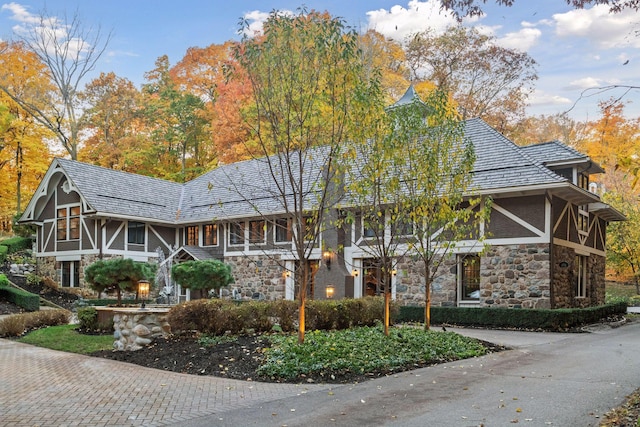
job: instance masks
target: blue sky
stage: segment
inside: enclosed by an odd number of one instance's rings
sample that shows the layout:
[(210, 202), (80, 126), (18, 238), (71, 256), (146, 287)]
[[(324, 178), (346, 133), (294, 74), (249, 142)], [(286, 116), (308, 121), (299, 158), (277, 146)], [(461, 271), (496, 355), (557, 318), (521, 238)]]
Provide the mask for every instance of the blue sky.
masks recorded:
[[(339, 1), (237, 0), (226, 2), (215, 0), (185, 0), (181, 1), (121, 0), (96, 1), (78, 0), (20, 0), (5, 3), (0, 0), (0, 40), (14, 39), (14, 30), (27, 24), (30, 17), (46, 8), (50, 15), (71, 17), (76, 11), (85, 25), (101, 26), (104, 31), (113, 30), (113, 36), (107, 51), (98, 64), (96, 73), (114, 71), (118, 76), (128, 78), (138, 86), (144, 81), (143, 74), (154, 68), (155, 59), (166, 53), (172, 65), (179, 61), (189, 47), (208, 45), (238, 38), (237, 31), (240, 18), (245, 18), (257, 26), (271, 10), (295, 10), (303, 4), (309, 9), (327, 10), (334, 16), (342, 17), (350, 25), (362, 30), (373, 28), (387, 36), (402, 41), (405, 36), (431, 27), (438, 31), (453, 23), (453, 18), (439, 12), (437, 0), (343, 0)], [(599, 117), (598, 100), (620, 95), (620, 90), (580, 99), (581, 94), (586, 88), (613, 85), (640, 85), (640, 34), (640, 14), (630, 11), (619, 14), (609, 14), (605, 5), (575, 11), (562, 0), (516, 0), (513, 7), (497, 7), (489, 0), (484, 17), (464, 22), (497, 37), (500, 44), (528, 52), (539, 64), (536, 91), (530, 99), (529, 114), (553, 114), (571, 110), (570, 115), (577, 120), (591, 120)], [(640, 116), (640, 90), (633, 90), (623, 98), (631, 103), (626, 108), (627, 117), (634, 118)]]

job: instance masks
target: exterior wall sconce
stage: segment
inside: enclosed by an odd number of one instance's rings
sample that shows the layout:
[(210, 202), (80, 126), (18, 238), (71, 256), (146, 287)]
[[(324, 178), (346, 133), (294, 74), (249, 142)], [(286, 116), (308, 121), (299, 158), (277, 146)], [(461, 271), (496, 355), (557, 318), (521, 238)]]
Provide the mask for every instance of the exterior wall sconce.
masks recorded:
[(332, 254), (330, 251), (326, 251), (324, 252), (323, 253), (323, 261), (328, 269), (330, 270), (331, 268), (331, 262)]
[(283, 275), (287, 278), (291, 276), (291, 272), (289, 270), (285, 270)]
[(352, 274), (354, 277), (358, 277), (359, 273), (360, 272), (356, 269), (355, 268), (352, 272)]
[(392, 276), (396, 276), (397, 275), (397, 271), (398, 270), (394, 269), (392, 271)]
[(150, 285), (149, 281), (145, 280), (141, 280), (139, 281), (138, 282), (138, 293), (139, 297), (142, 301), (141, 308), (143, 308), (144, 309), (146, 305), (145, 300), (148, 298), (150, 290)]
[(326, 288), (326, 298), (329, 299), (333, 299), (335, 291), (335, 287), (332, 285), (328, 285)]

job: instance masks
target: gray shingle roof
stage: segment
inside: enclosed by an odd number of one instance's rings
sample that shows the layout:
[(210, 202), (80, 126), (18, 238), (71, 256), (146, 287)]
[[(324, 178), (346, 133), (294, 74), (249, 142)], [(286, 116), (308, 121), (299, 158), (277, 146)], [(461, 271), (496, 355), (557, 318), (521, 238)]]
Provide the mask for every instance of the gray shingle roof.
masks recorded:
[[(193, 223), (226, 218), (240, 218), (285, 212), (283, 197), (271, 174), (268, 162), (280, 166), (275, 157), (245, 161), (219, 167), (185, 184), (178, 183), (117, 171), (70, 160), (60, 159), (55, 160), (69, 177), (82, 195), (97, 214), (149, 219), (169, 223)], [(582, 154), (558, 142), (519, 147), (478, 118), (465, 121), (465, 134), (474, 145), (477, 159), (474, 167), (472, 188), (477, 191), (492, 192), (506, 191), (515, 187), (548, 186), (567, 183), (565, 179), (544, 166), (543, 161), (548, 157), (555, 161), (586, 158)], [(328, 147), (318, 147), (306, 152), (302, 159), (305, 163), (304, 174), (301, 180), (306, 195), (306, 207), (314, 207), (316, 196), (314, 186), (320, 178), (323, 165), (329, 153)], [(291, 187), (284, 174), (279, 178), (281, 186), (287, 190), (287, 202), (291, 202)], [(295, 165), (299, 159), (296, 153), (289, 161)]]
[(100, 214), (106, 214), (121, 215), (130, 217), (147, 218), (164, 222), (174, 222), (183, 185), (173, 182), (114, 170), (65, 159), (57, 159), (53, 162), (57, 162), (78, 189), (81, 194), (93, 209)]
[(578, 163), (589, 164), (589, 173), (602, 173), (604, 172), (600, 166), (594, 162), (586, 155), (558, 141), (549, 141), (551, 142), (540, 143), (522, 147), (523, 151), (537, 160), (541, 163), (548, 166), (560, 165), (569, 163), (573, 164)]

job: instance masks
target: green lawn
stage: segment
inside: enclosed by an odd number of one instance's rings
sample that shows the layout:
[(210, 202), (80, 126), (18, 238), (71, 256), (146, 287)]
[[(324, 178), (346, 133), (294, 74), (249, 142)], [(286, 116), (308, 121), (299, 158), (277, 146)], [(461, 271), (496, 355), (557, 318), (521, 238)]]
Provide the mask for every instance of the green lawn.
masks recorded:
[(112, 349), (114, 340), (113, 335), (89, 335), (81, 334), (76, 331), (77, 325), (68, 325), (52, 326), (35, 330), (17, 341), (25, 343), (60, 351), (83, 354), (88, 354), (96, 351)]

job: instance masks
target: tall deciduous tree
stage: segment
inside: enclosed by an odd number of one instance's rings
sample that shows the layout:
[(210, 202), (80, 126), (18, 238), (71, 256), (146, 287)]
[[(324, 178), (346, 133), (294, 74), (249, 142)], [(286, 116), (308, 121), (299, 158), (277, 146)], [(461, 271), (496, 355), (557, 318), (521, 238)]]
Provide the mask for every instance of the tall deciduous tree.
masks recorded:
[(202, 99), (188, 92), (182, 91), (171, 76), (168, 57), (165, 55), (157, 59), (155, 69), (145, 74), (148, 82), (143, 87), (144, 97), (144, 107), (147, 123), (151, 125), (152, 139), (157, 143), (156, 154), (160, 160), (155, 175), (181, 182), (192, 178), (202, 173), (209, 161), (201, 158), (201, 141), (206, 140), (208, 132), (207, 121), (204, 114), (204, 103)]
[(425, 101), (427, 108), (418, 100), (397, 110), (394, 115), (398, 143), (405, 153), (406, 163), (402, 170), (403, 198), (399, 213), (404, 216), (404, 222), (412, 224), (415, 238), (408, 251), (423, 264), (423, 272), (425, 292), (425, 330), (430, 329), (431, 288), (433, 280), (444, 261), (452, 255), (454, 249), (463, 241), (474, 242), (483, 240), (480, 224), (488, 219), (490, 203), (472, 195), (471, 176), (475, 161), (475, 155), (472, 144), (464, 137), (464, 125), (452, 109), (447, 94), (440, 90), (435, 90)]
[(129, 79), (119, 77), (112, 73), (103, 73), (89, 83), (82, 94), (82, 99), (87, 105), (83, 119), (83, 127), (87, 129), (90, 134), (79, 154), (80, 159), (108, 168), (132, 172), (140, 172), (138, 165), (129, 160), (128, 152), (138, 151), (142, 148), (139, 143), (140, 124), (138, 119), (141, 99), (140, 93)]
[(450, 93), (458, 104), (463, 119), (480, 117), (500, 132), (505, 133), (520, 120), (524, 117), (528, 97), (533, 89), (533, 82), (538, 78), (535, 70), (536, 62), (527, 53), (501, 47), (495, 43), (495, 38), (480, 34), (477, 29), (458, 26), (451, 26), (444, 34), (436, 35), (431, 29), (409, 36), (406, 42), (406, 56), (414, 78), (421, 81), (431, 81), (439, 88)]
[[(293, 16), (274, 11), (263, 25), (263, 35), (251, 37), (248, 26), (244, 22), (242, 28), (246, 35), (236, 52), (236, 57), (246, 71), (252, 90), (252, 101), (246, 112), (246, 122), (260, 152), (266, 173), (265, 187), (275, 189), (269, 196), (277, 200), (293, 231), (293, 252), (299, 263), (294, 276), (298, 285), (299, 319), (299, 342), (304, 342), (305, 326), (305, 306), (311, 271), (310, 263), (327, 208), (333, 203), (331, 191), (333, 179), (340, 156), (340, 144), (347, 134), (349, 124), (354, 123), (352, 115), (353, 104), (363, 92), (359, 87), (362, 72), (357, 33), (347, 29), (342, 21), (321, 13), (300, 10)], [(254, 185), (255, 177), (244, 177), (247, 185)]]
[(50, 16), (45, 9), (36, 18), (36, 22), (27, 28), (18, 27), (17, 34), (27, 50), (33, 53), (46, 66), (46, 74), (54, 85), (54, 93), (39, 93), (34, 97), (18, 93), (11, 87), (0, 81), (0, 88), (26, 111), (37, 121), (48, 128), (56, 137), (73, 160), (77, 159), (81, 133), (80, 122), (82, 107), (79, 96), (82, 82), (88, 73), (92, 71), (105, 50), (110, 38), (110, 33), (104, 38), (100, 28), (85, 27), (77, 13), (70, 19)]
[[(22, 210), (22, 201), (34, 193), (52, 157), (46, 142), (52, 135), (46, 128), (38, 123), (16, 102), (0, 90), (0, 104), (3, 108), (0, 130), (0, 169), (4, 178), (0, 182), (0, 217), (6, 225), (10, 223), (9, 219)], [(47, 92), (52, 87), (44, 71), (44, 67), (33, 54), (28, 51), (19, 43), (0, 43), (0, 81), (21, 96), (35, 99), (34, 94)]]
[(410, 71), (406, 63), (405, 53), (401, 45), (397, 42), (389, 38), (385, 38), (382, 34), (374, 30), (368, 30), (366, 33), (360, 36), (360, 47), (365, 65), (369, 72), (379, 72), (382, 86), (384, 90), (386, 105), (393, 103), (403, 95), (409, 85)]

